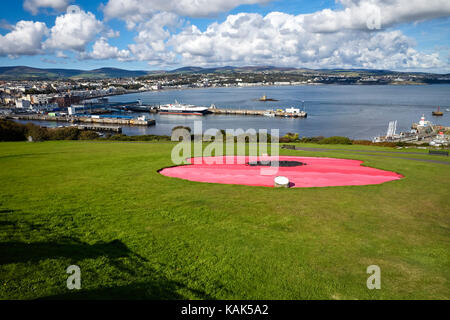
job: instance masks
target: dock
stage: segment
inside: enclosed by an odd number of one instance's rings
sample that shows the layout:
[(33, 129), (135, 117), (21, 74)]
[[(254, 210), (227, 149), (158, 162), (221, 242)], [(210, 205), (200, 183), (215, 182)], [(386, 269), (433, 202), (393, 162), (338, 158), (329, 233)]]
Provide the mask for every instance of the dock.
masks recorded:
[(437, 125), (425, 120), (425, 116), (423, 115), (418, 123), (413, 123), (411, 127), (412, 130), (408, 132), (402, 132), (396, 135), (397, 121), (390, 121), (386, 136), (375, 137), (372, 141), (376, 143), (383, 142), (389, 142), (396, 143), (401, 142), (419, 144), (429, 143), (430, 146), (446, 146), (450, 144), (450, 137), (446, 133), (450, 128), (448, 127)]
[(123, 119), (125, 118), (112, 118), (102, 117), (98, 118), (86, 117), (71, 117), (59, 116), (37, 115), (11, 115), (6, 118), (17, 120), (42, 121), (46, 121), (67, 122), (76, 124), (77, 123), (103, 124), (110, 125), (117, 125), (140, 126), (151, 126), (156, 124), (155, 120)]
[[(433, 131), (442, 131), (447, 132), (445, 131), (450, 131), (450, 127), (446, 126), (436, 125), (431, 125)], [(417, 130), (419, 128), (420, 124), (418, 123), (413, 123), (411, 127), (413, 129)]]
[[(207, 110), (212, 114), (225, 115), (237, 115), (260, 116), (264, 116), (270, 111), (264, 110), (259, 110), (237, 109), (225, 109), (211, 108)], [(285, 112), (287, 111), (273, 111), (272, 114), (277, 117), (286, 117), (301, 118), (305, 118), (307, 117), (307, 113), (303, 111), (299, 113), (294, 113), (296, 114)]]

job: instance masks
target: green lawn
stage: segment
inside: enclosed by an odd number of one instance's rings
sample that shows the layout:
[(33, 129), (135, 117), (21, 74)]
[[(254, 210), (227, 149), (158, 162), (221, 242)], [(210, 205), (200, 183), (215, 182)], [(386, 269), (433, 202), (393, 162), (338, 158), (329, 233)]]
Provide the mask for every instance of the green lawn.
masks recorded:
[[(366, 165), (402, 173), (405, 179), (374, 186), (295, 189), (281, 189), (196, 183), (162, 176), (156, 171), (170, 165), (171, 143), (125, 143), (47, 142), (43, 143), (0, 143), (0, 299), (73, 298), (214, 299), (450, 299), (450, 197), (450, 165), (413, 161), (401, 157), (448, 161), (445, 157), (423, 155), (387, 157), (334, 150), (326, 152), (281, 150), (281, 154), (292, 155), (338, 157), (364, 160)], [(75, 292), (66, 289), (66, 268), (74, 264), (81, 267), (82, 290)], [(366, 268), (370, 265), (380, 265), (382, 290), (368, 290), (366, 286)], [(385, 150), (374, 147), (349, 147), (362, 150)]]

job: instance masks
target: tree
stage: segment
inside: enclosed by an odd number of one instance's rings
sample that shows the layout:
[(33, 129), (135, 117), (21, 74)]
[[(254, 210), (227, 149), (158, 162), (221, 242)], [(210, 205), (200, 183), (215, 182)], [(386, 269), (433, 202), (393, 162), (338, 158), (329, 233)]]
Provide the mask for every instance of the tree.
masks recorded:
[(0, 120), (0, 141), (22, 141), (26, 140), (25, 132), (26, 130), (24, 125), (8, 120)]
[(39, 126), (35, 125), (29, 122), (26, 126), (26, 137), (31, 136), (33, 140), (33, 141), (37, 142), (44, 141), (49, 139), (49, 134), (46, 128), (43, 128)]
[(98, 138), (99, 136), (96, 132), (92, 131), (82, 131), (79, 135), (79, 139), (82, 140), (94, 140)]

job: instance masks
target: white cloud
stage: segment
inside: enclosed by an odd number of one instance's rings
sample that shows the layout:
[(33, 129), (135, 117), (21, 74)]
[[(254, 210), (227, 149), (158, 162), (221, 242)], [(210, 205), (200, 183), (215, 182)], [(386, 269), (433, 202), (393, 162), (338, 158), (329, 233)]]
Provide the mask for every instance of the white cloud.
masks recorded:
[(116, 31), (111, 29), (109, 30), (105, 33), (105, 35), (106, 37), (111, 38), (116, 38), (120, 37), (120, 31)]
[(34, 15), (38, 14), (39, 10), (42, 8), (51, 8), (57, 11), (64, 11), (69, 5), (72, 0), (25, 0), (23, 5), (24, 9), (30, 12)]
[(450, 1), (446, 0), (342, 0), (338, 1), (344, 6), (344, 10), (334, 10), (326, 9), (311, 14), (305, 15), (305, 26), (312, 32), (337, 32), (346, 29), (356, 29), (365, 30), (384, 29), (393, 25), (406, 22), (418, 22), (450, 15)]
[(56, 57), (59, 58), (64, 59), (68, 59), (69, 57), (62, 51), (57, 51), (55, 54)]
[(130, 28), (135, 26), (136, 22), (141, 22), (159, 12), (168, 12), (177, 14), (181, 16), (198, 17), (204, 17), (219, 13), (228, 11), (240, 5), (247, 4), (267, 3), (271, 0), (229, 0), (225, 1), (221, 0), (109, 0), (103, 9), (106, 18), (119, 18), (127, 21)]
[(77, 6), (69, 6), (65, 15), (57, 16), (54, 27), (50, 31), (50, 37), (45, 41), (44, 45), (46, 49), (56, 49), (65, 50), (84, 51), (87, 44), (95, 39), (96, 36), (102, 31), (104, 27), (102, 22), (96, 19), (95, 15), (90, 12), (86, 12), (82, 10)]
[(137, 59), (147, 61), (151, 64), (163, 64), (165, 65), (173, 63), (175, 60), (176, 56), (167, 45), (167, 40), (170, 38), (171, 34), (170, 30), (181, 26), (183, 22), (178, 16), (172, 13), (156, 13), (152, 18), (145, 23), (138, 24), (138, 34), (135, 38), (135, 44), (129, 45), (130, 50)]
[(106, 38), (102, 37), (94, 43), (92, 52), (88, 53), (84, 52), (80, 54), (80, 59), (92, 59), (99, 60), (116, 59), (120, 61), (126, 61), (131, 59), (131, 54), (129, 50), (120, 50), (116, 47), (110, 45)]
[(0, 35), (0, 56), (4, 56), (7, 55), (11, 57), (15, 57), (21, 55), (33, 55), (42, 53), (42, 38), (49, 32), (45, 24), (41, 22), (25, 21), (19, 21), (7, 35)]
[[(0, 35), (0, 55), (16, 56), (55, 52), (57, 57), (65, 57), (65, 50), (77, 51), (79, 59), (117, 59), (121, 61), (138, 60), (162, 67), (176, 64), (209, 66), (214, 65), (269, 65), (316, 68), (330, 67), (391, 69), (398, 70), (449, 70), (448, 57), (440, 57), (438, 53), (424, 53), (416, 50), (414, 40), (389, 27), (406, 22), (417, 22), (450, 15), (450, 0), (336, 0), (342, 5), (341, 9), (332, 10), (328, 9), (309, 14), (294, 15), (277, 12), (273, 12), (265, 16), (250, 13), (230, 14), (224, 22), (210, 24), (204, 32), (179, 17), (185, 16), (198, 17), (224, 12), (242, 4), (263, 3), (270, 0), (109, 0), (103, 8), (105, 17), (122, 19), (137, 32), (133, 44), (122, 50), (110, 44), (108, 38), (119, 37), (120, 33), (109, 28), (92, 13), (81, 10), (78, 6), (69, 6), (65, 14), (57, 17), (53, 28), (49, 31), (43, 22), (20, 21), (5, 35)], [(31, 13), (45, 6), (59, 11), (67, 6), (70, 0), (25, 0)], [(86, 46), (94, 41), (91, 52), (86, 52)], [(48, 39), (43, 41), (48, 34)]]
[(381, 32), (366, 32), (358, 30), (348, 30), (332, 33), (315, 33), (309, 31), (305, 15), (296, 16), (277, 12), (273, 12), (264, 17), (258, 14), (242, 13), (228, 16), (227, 20), (220, 24), (216, 23), (209, 26), (206, 31), (202, 32), (195, 26), (190, 26), (170, 39), (168, 44), (172, 46), (175, 52), (181, 56), (183, 65), (269, 65), (317, 68), (328, 67), (394, 69), (423, 69), (434, 68), (443, 66), (437, 54), (425, 54), (417, 52), (414, 48), (414, 42), (399, 31)]

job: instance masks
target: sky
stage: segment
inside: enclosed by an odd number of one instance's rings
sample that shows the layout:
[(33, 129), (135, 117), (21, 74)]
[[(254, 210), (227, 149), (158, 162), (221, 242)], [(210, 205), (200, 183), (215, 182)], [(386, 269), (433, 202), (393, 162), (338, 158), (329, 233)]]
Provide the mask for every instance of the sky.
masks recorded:
[(243, 0), (15, 0), (0, 2), (0, 66), (23, 65), (42, 68), (68, 68), (89, 70), (104, 67), (113, 67), (132, 70), (166, 70), (186, 66), (216, 67), (221, 66), (270, 66), (304, 68), (385, 69), (403, 71), (450, 73), (450, 0), (444, 0)]

